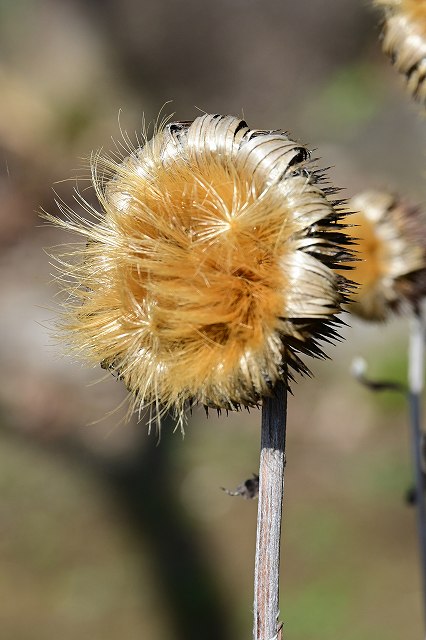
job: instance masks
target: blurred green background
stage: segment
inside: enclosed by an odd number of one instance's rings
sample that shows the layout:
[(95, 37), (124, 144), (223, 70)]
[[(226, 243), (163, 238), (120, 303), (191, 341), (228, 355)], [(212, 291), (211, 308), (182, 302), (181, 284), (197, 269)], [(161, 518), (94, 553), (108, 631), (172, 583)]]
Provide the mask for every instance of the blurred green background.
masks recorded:
[[(379, 48), (377, 18), (366, 2), (348, 0), (217, 0), (211, 3), (194, 0), (0, 0), (0, 296), (0, 639), (5, 640), (140, 640), (250, 639), (256, 503), (227, 497), (219, 487), (234, 488), (258, 469), (259, 412), (205, 418), (202, 410), (194, 411), (184, 439), (165, 424), (160, 445), (144, 424), (123, 423), (125, 390), (101, 369), (90, 370), (62, 356), (47, 328), (56, 314), (50, 262), (43, 249), (69, 239), (39, 222), (37, 210), (56, 211), (54, 192), (72, 205), (75, 178), (93, 148), (113, 149), (122, 127), (134, 139), (143, 122), (155, 119), (161, 107), (179, 119), (189, 120), (202, 111), (244, 115), (251, 127), (284, 129), (313, 148), (347, 198), (366, 187), (392, 187), (424, 202), (426, 125)], [(389, 393), (376, 397), (353, 381), (348, 370), (353, 356), (366, 355), (372, 376), (404, 380), (407, 324), (403, 319), (382, 327), (366, 327), (347, 318), (346, 342), (326, 349), (332, 360), (313, 364), (314, 379), (298, 381), (290, 401), (282, 559), (281, 612), (287, 640), (416, 640), (423, 631), (414, 510), (403, 502), (411, 477), (407, 415), (404, 400)]]

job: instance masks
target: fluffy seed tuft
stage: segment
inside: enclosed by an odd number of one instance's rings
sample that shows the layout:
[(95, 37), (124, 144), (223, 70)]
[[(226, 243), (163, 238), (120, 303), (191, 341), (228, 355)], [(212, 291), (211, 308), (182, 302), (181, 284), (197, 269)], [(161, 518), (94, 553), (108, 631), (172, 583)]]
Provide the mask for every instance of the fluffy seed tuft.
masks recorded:
[(117, 372), (133, 395), (135, 409), (150, 404), (158, 413), (173, 408), (181, 421), (185, 407), (196, 401), (215, 408), (237, 409), (241, 406), (256, 406), (284, 374), (284, 364), (301, 373), (309, 372), (299, 355), (323, 356), (316, 340), (334, 340), (338, 314), (350, 285), (337, 269), (351, 260), (341, 204), (328, 198), (323, 175), (311, 167), (309, 151), (280, 131), (250, 130), (244, 121), (231, 116), (204, 115), (191, 122), (171, 122), (119, 163), (98, 157), (92, 162), (93, 182), (102, 210), (92, 223), (69, 210), (64, 221), (49, 216), (50, 221), (85, 237), (85, 242), (71, 255), (58, 257), (68, 296), (61, 327), (72, 349), (84, 358)]

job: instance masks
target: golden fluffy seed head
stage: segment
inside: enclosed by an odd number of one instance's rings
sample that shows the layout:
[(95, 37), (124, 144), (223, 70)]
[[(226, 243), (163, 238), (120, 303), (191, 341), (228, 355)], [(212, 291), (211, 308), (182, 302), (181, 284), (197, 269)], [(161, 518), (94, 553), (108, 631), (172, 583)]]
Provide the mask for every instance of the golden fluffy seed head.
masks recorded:
[(364, 319), (372, 321), (382, 321), (387, 319), (392, 312), (400, 312), (410, 307), (415, 309), (426, 292), (426, 220), (419, 208), (411, 206), (392, 193), (380, 191), (367, 191), (356, 196), (349, 202), (351, 209), (356, 212), (350, 217), (353, 225), (349, 232), (358, 240), (358, 254), (359, 258), (351, 275), (354, 281), (359, 284), (350, 307), (351, 311)]
[(424, 105), (426, 105), (426, 0), (376, 0), (376, 4), (384, 8), (385, 16), (383, 27), (383, 51), (390, 56), (398, 71), (406, 76), (408, 88), (414, 98)]
[(93, 182), (103, 210), (93, 225), (70, 212), (66, 221), (57, 223), (84, 236), (88, 241), (76, 251), (73, 262), (61, 257), (62, 271), (71, 282), (62, 327), (72, 345), (82, 356), (118, 372), (133, 395), (136, 405), (153, 404), (162, 409), (174, 408), (180, 417), (188, 401), (221, 408), (254, 407), (284, 374), (284, 363), (301, 372), (308, 372), (298, 354), (322, 355), (316, 340), (336, 337), (334, 327), (349, 284), (335, 269), (350, 259), (340, 205), (327, 197), (327, 188), (321, 188), (322, 175), (311, 167), (308, 150), (280, 131), (250, 130), (244, 121), (231, 116), (204, 115), (191, 122), (178, 122), (167, 125), (120, 163), (98, 158), (93, 164)]

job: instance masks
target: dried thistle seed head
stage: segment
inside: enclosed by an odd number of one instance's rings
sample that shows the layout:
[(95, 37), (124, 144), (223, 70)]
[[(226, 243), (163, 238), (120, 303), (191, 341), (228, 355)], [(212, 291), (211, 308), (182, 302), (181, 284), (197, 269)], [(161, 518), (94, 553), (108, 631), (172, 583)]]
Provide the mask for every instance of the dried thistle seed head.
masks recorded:
[(383, 25), (383, 50), (391, 59), (398, 71), (406, 76), (408, 88), (414, 98), (425, 106), (426, 102), (426, 0), (376, 0), (377, 5), (384, 8), (385, 14)]
[(400, 312), (410, 307), (415, 309), (426, 292), (426, 220), (420, 209), (409, 205), (394, 194), (380, 191), (368, 191), (355, 196), (349, 203), (352, 210), (356, 212), (350, 219), (354, 225), (350, 230), (351, 234), (358, 239), (358, 254), (359, 258), (351, 275), (354, 281), (360, 285), (356, 291), (350, 308), (352, 312), (367, 320), (374, 321), (385, 321), (392, 312)]
[(174, 408), (181, 417), (186, 403), (197, 402), (219, 408), (234, 409), (242, 405), (254, 407), (284, 374), (283, 362), (298, 371), (308, 372), (299, 354), (323, 355), (316, 341), (336, 338), (335, 325), (349, 284), (335, 269), (350, 259), (340, 205), (327, 197), (328, 189), (320, 186), (324, 176), (311, 167), (308, 150), (280, 131), (249, 130), (245, 122), (232, 116), (204, 115), (189, 123), (172, 123), (157, 131), (152, 139), (119, 163), (97, 157), (93, 163), (93, 181), (102, 209), (93, 224), (68, 211), (67, 220), (56, 223), (87, 238), (72, 260), (61, 256), (61, 267), (69, 296), (61, 326), (72, 347), (85, 358), (116, 371), (132, 393), (136, 407), (149, 404), (161, 410)]

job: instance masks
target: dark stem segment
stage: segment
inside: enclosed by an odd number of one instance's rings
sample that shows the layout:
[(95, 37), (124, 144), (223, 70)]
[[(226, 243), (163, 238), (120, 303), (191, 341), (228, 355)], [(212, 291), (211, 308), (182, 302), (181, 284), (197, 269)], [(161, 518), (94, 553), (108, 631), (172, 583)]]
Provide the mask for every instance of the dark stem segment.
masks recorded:
[(262, 412), (261, 443), (259, 479), (259, 494), (256, 543), (254, 599), (254, 640), (279, 640), (278, 618), (279, 612), (279, 570), (281, 525), (284, 484), (287, 392), (284, 382), (279, 382), (275, 387), (273, 396), (263, 399)]
[(420, 550), (420, 554), (423, 588), (422, 594), (425, 623), (426, 625), (426, 517), (425, 484), (422, 447), (423, 442), (421, 422), (421, 402), (423, 387), (424, 345), (425, 338), (423, 320), (419, 312), (412, 320), (410, 334), (409, 357), (409, 394), (412, 452), (415, 478), (418, 533)]

